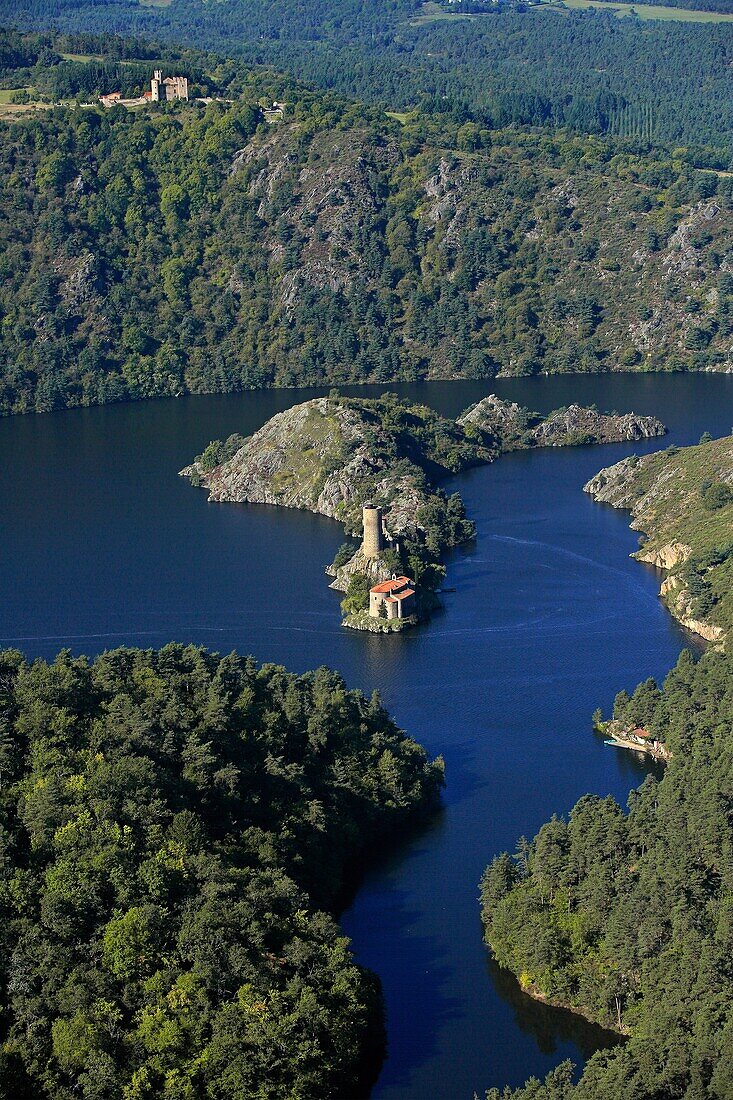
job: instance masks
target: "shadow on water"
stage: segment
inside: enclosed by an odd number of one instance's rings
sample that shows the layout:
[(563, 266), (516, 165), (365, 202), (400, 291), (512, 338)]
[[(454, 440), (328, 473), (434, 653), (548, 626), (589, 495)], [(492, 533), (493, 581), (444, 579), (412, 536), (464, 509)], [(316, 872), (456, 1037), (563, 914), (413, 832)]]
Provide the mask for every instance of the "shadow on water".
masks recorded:
[[(404, 974), (403, 994), (407, 1008), (419, 1003), (422, 1034), (422, 1041), (414, 1060), (402, 1058), (392, 1083), (397, 1087), (408, 1082), (412, 1069), (424, 1059), (435, 1056), (434, 1039), (458, 1011), (458, 1001), (445, 991), (450, 971), (450, 963), (438, 938), (424, 933), (415, 933), (423, 915), (407, 893), (394, 885), (407, 868), (440, 842), (446, 827), (446, 808), (439, 804), (428, 816), (418, 820), (409, 831), (398, 838), (388, 836), (354, 860), (351, 873), (337, 905), (339, 915), (348, 909), (365, 887), (387, 882), (386, 890), (371, 891), (375, 914), (369, 928), (372, 935), (394, 945), (392, 968)], [(364, 1067), (363, 1083), (368, 1081), (367, 1096), (375, 1085), (390, 1053), (389, 1032), (385, 1031), (383, 1045), (371, 1047), (372, 1064)], [(426, 957), (432, 961), (429, 970), (423, 965)]]
[(598, 1026), (582, 1016), (564, 1008), (549, 1005), (526, 994), (513, 974), (497, 965), (487, 952), (486, 963), (488, 977), (501, 1000), (511, 1007), (515, 1023), (522, 1033), (532, 1037), (542, 1054), (555, 1055), (560, 1043), (572, 1043), (586, 1060), (598, 1050), (610, 1049), (623, 1043), (624, 1039), (616, 1033)]

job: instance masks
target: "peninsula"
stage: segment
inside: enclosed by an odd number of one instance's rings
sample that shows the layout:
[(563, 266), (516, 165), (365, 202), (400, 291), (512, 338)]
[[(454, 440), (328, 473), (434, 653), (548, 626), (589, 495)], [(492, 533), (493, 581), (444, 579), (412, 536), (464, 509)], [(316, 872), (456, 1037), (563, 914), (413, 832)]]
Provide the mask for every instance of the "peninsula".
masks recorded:
[(640, 457), (631, 456), (599, 472), (584, 488), (595, 500), (632, 511), (632, 528), (643, 532), (641, 548), (632, 556), (667, 572), (659, 592), (671, 613), (681, 624), (713, 643), (723, 646), (733, 627), (733, 436), (714, 440), (703, 437), (699, 445), (685, 448), (674, 447)]
[(442, 559), (447, 551), (470, 540), (476, 533), (458, 493), (447, 495), (439, 486), (440, 481), (469, 467), (492, 462), (504, 452), (523, 448), (643, 439), (664, 434), (665, 426), (655, 418), (601, 413), (574, 405), (544, 417), (490, 394), (452, 421), (424, 405), (412, 404), (389, 392), (376, 399), (348, 398), (333, 392), (275, 415), (253, 436), (232, 435), (225, 441), (214, 441), (180, 473), (208, 491), (212, 501), (265, 503), (308, 510), (341, 521), (351, 540), (341, 547), (328, 571), (334, 588), (345, 593), (342, 608), (346, 627), (389, 633), (414, 624), (434, 607), (445, 572)]

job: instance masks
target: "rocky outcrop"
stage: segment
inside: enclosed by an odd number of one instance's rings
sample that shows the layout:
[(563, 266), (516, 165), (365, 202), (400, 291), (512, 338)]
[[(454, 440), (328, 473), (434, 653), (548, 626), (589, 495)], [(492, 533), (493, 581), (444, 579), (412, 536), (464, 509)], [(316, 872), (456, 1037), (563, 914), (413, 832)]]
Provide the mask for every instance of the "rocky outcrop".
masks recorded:
[(204, 469), (199, 459), (181, 471), (182, 477), (197, 474), (201, 485), (208, 489), (210, 500), (263, 503), (310, 510), (331, 518), (345, 519), (350, 506), (358, 500), (360, 487), (367, 483), (372, 486), (374, 478), (386, 472), (364, 446), (359, 418), (347, 408), (323, 398), (301, 404), (276, 415), (245, 442), (232, 458), (210, 470)]
[(325, 573), (334, 578), (329, 587), (339, 591), (346, 592), (352, 576), (360, 573), (368, 578), (370, 585), (378, 584), (390, 577), (392, 571), (378, 558), (369, 558), (364, 553), (360, 546), (351, 559), (340, 567), (329, 566)]
[(403, 619), (394, 619), (388, 620), (370, 616), (368, 612), (364, 611), (346, 616), (342, 622), (342, 626), (358, 631), (382, 634), (388, 634), (399, 633), (417, 624), (418, 620), (416, 616)]
[[(696, 616), (694, 609), (694, 604), (687, 586), (679, 574), (674, 574), (665, 578), (660, 587), (660, 595), (667, 607), (677, 620), (687, 629), (700, 636), (710, 643), (721, 643), (724, 639), (724, 632), (721, 627), (713, 623), (705, 621)], [(638, 560), (646, 560), (639, 555), (635, 555)]]
[(632, 557), (667, 573), (660, 586), (660, 595), (671, 613), (686, 628), (712, 643), (723, 644), (731, 621), (729, 567), (732, 518), (724, 495), (708, 502), (705, 493), (706, 486), (727, 485), (733, 476), (733, 440), (721, 439), (684, 449), (674, 448), (641, 457), (632, 456), (596, 474), (584, 487), (596, 501), (631, 510), (631, 528), (644, 532), (645, 542)]
[(586, 483), (583, 490), (590, 494), (596, 501), (609, 504), (618, 508), (631, 508), (639, 499), (639, 487), (634, 477), (634, 472), (638, 465), (639, 459), (635, 456), (629, 456), (612, 466), (603, 469)]
[(533, 432), (534, 446), (566, 446), (581, 443), (610, 443), (641, 440), (661, 436), (666, 433), (666, 426), (653, 416), (639, 416), (633, 413), (621, 414), (603, 414), (594, 409), (586, 408), (573, 404), (567, 408), (552, 413)]
[(655, 417), (632, 414), (607, 414), (575, 404), (554, 411), (544, 418), (512, 402), (507, 402), (493, 394), (479, 401), (458, 418), (459, 423), (488, 433), (496, 439), (503, 451), (535, 447), (553, 447), (633, 441), (665, 435), (665, 425)]
[(652, 565), (656, 568), (670, 570), (683, 563), (691, 555), (691, 547), (679, 542), (673, 542), (653, 550), (640, 550), (634, 554), (636, 560)]
[(504, 400), (492, 393), (471, 406), (458, 417), (458, 423), (492, 436), (505, 450), (512, 443), (521, 441), (540, 417), (514, 402)]
[[(349, 534), (361, 534), (361, 508), (368, 501), (382, 508), (387, 534), (394, 538), (418, 527), (417, 515), (431, 493), (425, 471), (430, 467), (431, 479), (466, 465), (489, 461), (495, 454), (479, 439), (470, 440), (455, 423), (413, 406), (416, 434), (408, 440), (409, 432), (394, 433), (380, 423), (379, 403), (335, 398), (319, 398), (296, 406), (275, 416), (244, 442), (228, 460), (207, 469), (204, 454), (180, 472), (207, 489), (211, 500), (262, 503), (306, 509), (343, 522)], [(442, 439), (451, 436), (459, 453), (456, 466), (441, 468), (433, 452), (423, 451), (426, 442), (420, 434), (420, 412), (427, 412)]]

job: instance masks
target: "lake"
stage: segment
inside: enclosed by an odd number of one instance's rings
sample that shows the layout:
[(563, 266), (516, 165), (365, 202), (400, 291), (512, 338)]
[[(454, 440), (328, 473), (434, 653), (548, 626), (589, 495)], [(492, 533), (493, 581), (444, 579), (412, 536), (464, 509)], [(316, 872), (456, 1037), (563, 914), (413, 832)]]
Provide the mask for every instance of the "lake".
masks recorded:
[(632, 755), (607, 747), (591, 729), (590, 714), (599, 704), (607, 714), (616, 692), (650, 675), (661, 677), (693, 639), (675, 624), (658, 600), (659, 574), (628, 559), (638, 542), (625, 514), (595, 503), (580, 490), (591, 474), (629, 453), (696, 442), (703, 431), (727, 435), (733, 423), (733, 376), (638, 375), (418, 384), (343, 389), (369, 395), (389, 388), (452, 416), (491, 391), (544, 412), (575, 400), (608, 409), (658, 415), (671, 428), (668, 439), (629, 444), (517, 453), (453, 479), (479, 529), (476, 541), (450, 558), (444, 610), (415, 631), (388, 637), (348, 632), (339, 626), (339, 594), (328, 589), (323, 570), (344, 538), (340, 524), (310, 514), (252, 505), (213, 504), (176, 474), (211, 438), (254, 431), (275, 412), (325, 391), (275, 391), (130, 404), (0, 421), (0, 513), (2, 517), (0, 643), (49, 658), (64, 646), (90, 655), (119, 644), (158, 646), (171, 640), (194, 641), (224, 652), (234, 649), (300, 671), (326, 663), (340, 670), (350, 686), (378, 690), (397, 721), (432, 753), (445, 755), (447, 779), (443, 811), (430, 828), (374, 860), (341, 920), (359, 960), (382, 979), (388, 1015), (388, 1055), (373, 1093), (380, 1100), (450, 1100), (545, 1073), (566, 1056), (580, 1064), (609, 1037), (583, 1021), (533, 1002), (489, 962), (481, 938), (476, 886), (486, 862), (555, 813), (566, 813), (583, 792), (611, 793), (622, 802), (648, 769)]

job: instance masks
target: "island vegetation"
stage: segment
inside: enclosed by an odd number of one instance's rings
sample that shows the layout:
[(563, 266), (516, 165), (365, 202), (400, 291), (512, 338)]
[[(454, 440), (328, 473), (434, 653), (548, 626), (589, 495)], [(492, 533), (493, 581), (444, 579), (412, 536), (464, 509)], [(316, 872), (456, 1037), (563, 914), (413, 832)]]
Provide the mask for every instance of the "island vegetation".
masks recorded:
[(357, 966), (333, 918), (345, 884), (358, 876), (361, 854), (434, 809), (443, 767), (394, 726), (376, 696), (367, 699), (326, 668), (298, 676), (235, 654), (223, 657), (193, 646), (169, 645), (158, 651), (121, 648), (90, 661), (62, 652), (53, 663), (27, 662), (17, 651), (0, 652), (0, 844), (3, 872), (0, 884), (1, 1094), (5, 1100), (123, 1100), (166, 1096), (240, 1100), (290, 1096), (313, 1100), (360, 1095), (381, 1056), (382, 1024), (378, 979)]
[(639, 439), (661, 435), (667, 430), (657, 418), (605, 413), (577, 406), (553, 411), (547, 418), (490, 394), (453, 421), (428, 408), (387, 393), (376, 399), (344, 397), (334, 390), (330, 397), (314, 399), (277, 414), (249, 439), (235, 433), (224, 441), (214, 440), (181, 473), (217, 501), (267, 503), (310, 510), (343, 522), (347, 535), (362, 539), (362, 510), (367, 503), (381, 510), (386, 545), (378, 556), (367, 555), (357, 541), (342, 544), (329, 570), (334, 587), (346, 593), (342, 604), (346, 626), (390, 632), (404, 628), (406, 621), (368, 620), (369, 587), (399, 573), (412, 580), (416, 586), (417, 612), (410, 620), (422, 618), (437, 606), (435, 594), (445, 576), (444, 554), (474, 537), (475, 528), (458, 493), (447, 495), (438, 482), (471, 466), (492, 462), (505, 451), (541, 446), (561, 446)]

